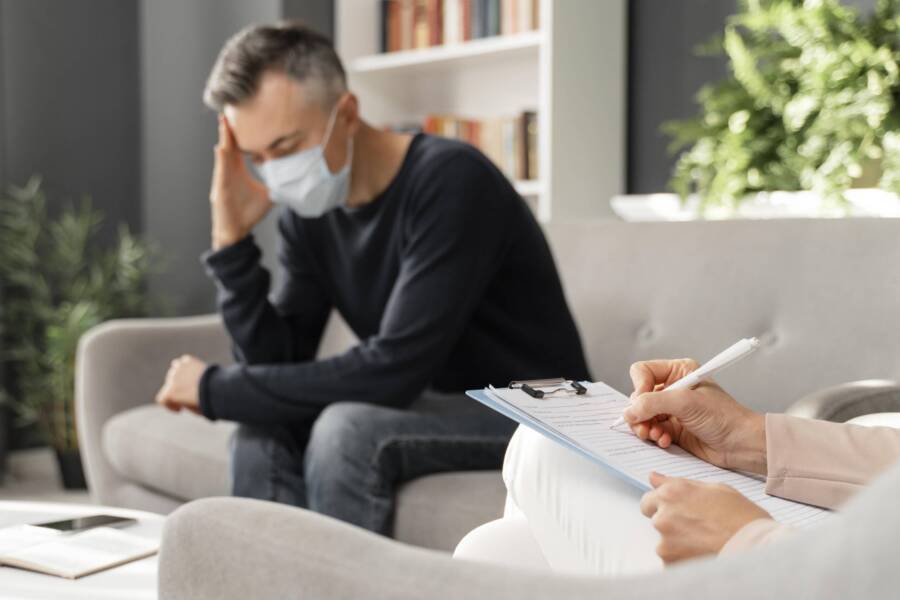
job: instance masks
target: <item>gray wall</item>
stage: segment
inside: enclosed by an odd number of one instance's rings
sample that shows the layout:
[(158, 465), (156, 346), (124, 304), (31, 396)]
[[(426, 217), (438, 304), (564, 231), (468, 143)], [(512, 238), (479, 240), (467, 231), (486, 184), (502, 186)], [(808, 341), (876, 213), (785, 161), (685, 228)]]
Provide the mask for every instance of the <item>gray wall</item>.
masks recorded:
[(142, 175), (142, 211), (145, 234), (160, 243), (167, 255), (167, 269), (151, 281), (151, 291), (169, 301), (176, 314), (203, 313), (213, 309), (214, 288), (202, 269), (199, 257), (210, 245), (210, 212), (208, 196), (216, 131), (215, 116), (202, 103), (201, 94), (206, 77), (224, 41), (247, 23), (276, 20), (280, 15), (280, 0), (190, 0), (140, 0), (141, 56)]
[(675, 159), (667, 151), (669, 139), (658, 130), (664, 121), (689, 117), (698, 113), (693, 97), (702, 85), (727, 75), (726, 61), (720, 57), (699, 58), (694, 56), (694, 47), (722, 31), (727, 16), (735, 12), (738, 0), (631, 0), (629, 6), (629, 66), (627, 158), (627, 188), (629, 193), (649, 193), (665, 191)]
[(42, 174), (51, 210), (88, 193), (107, 218), (102, 238), (111, 240), (118, 222), (126, 222), (135, 229), (140, 229), (139, 120), (137, 21), (137, 2), (119, 0), (93, 0), (89, 2), (60, 2), (56, 0), (1, 0), (0, 5), (0, 145), (0, 181), (4, 190), (8, 184), (22, 185), (32, 174)]
[[(629, 193), (649, 193), (665, 191), (676, 158), (667, 152), (669, 139), (658, 130), (664, 121), (695, 116), (699, 110), (693, 98), (703, 84), (721, 79), (729, 73), (723, 57), (696, 57), (693, 52), (696, 46), (723, 31), (726, 18), (737, 10), (738, 0), (629, 0), (629, 39), (628, 144), (627, 188)], [(876, 0), (844, 0), (844, 3), (870, 12), (875, 5)]]
[[(285, 16), (301, 18), (325, 33), (332, 33), (332, 0), (283, 1), (279, 0), (140, 0), (141, 57), (142, 173), (142, 213), (145, 234), (161, 243), (169, 258), (168, 269), (151, 281), (151, 291), (169, 299), (175, 314), (196, 314), (214, 310), (214, 286), (204, 273), (199, 257), (210, 246), (209, 184), (216, 133), (215, 115), (202, 104), (202, 88), (215, 58), (226, 39), (247, 24), (273, 21)], [(264, 253), (264, 263), (272, 270), (277, 237), (273, 212), (254, 232)]]

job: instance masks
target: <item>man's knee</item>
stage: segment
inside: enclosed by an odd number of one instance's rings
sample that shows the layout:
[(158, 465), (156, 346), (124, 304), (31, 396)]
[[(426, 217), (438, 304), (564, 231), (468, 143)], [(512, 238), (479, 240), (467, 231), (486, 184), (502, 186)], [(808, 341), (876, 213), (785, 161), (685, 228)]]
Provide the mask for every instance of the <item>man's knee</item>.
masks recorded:
[(346, 477), (368, 465), (377, 442), (377, 432), (385, 410), (378, 406), (363, 403), (349, 402), (331, 404), (323, 410), (313, 425), (304, 460), (306, 476), (311, 479), (321, 477)]
[(229, 451), (231, 459), (232, 468), (246, 462), (257, 462), (267, 460), (266, 453), (262, 451), (268, 443), (270, 436), (269, 432), (262, 428), (244, 424), (238, 424), (231, 436), (229, 442)]
[(233, 433), (230, 440), (230, 464), (231, 490), (233, 495), (271, 500), (277, 500), (284, 495), (278, 488), (288, 484), (292, 487), (296, 487), (296, 482), (289, 482), (295, 472), (299, 478), (300, 470), (300, 449), (296, 448), (298, 443), (287, 429), (280, 427), (271, 428), (240, 424)]

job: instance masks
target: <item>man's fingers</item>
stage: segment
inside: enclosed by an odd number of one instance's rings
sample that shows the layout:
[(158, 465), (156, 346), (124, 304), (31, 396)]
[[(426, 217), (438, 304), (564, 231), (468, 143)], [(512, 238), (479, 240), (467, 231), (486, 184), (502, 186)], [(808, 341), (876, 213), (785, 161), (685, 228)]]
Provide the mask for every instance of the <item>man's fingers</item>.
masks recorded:
[(228, 152), (233, 151), (237, 146), (230, 124), (225, 116), (221, 114), (220, 119), (220, 145)]
[(226, 121), (224, 115), (220, 113), (218, 116), (218, 142), (215, 149), (224, 148), (227, 142), (228, 134), (227, 126)]

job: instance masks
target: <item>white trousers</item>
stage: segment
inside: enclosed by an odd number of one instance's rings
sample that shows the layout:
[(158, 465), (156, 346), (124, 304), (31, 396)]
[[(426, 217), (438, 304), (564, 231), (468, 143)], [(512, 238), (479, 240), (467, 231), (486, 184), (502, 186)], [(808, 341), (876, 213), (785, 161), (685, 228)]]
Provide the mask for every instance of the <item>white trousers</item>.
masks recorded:
[(507, 490), (507, 500), (504, 517), (475, 529), (462, 540), (454, 553), (454, 557), (569, 573), (609, 576), (643, 573), (663, 569), (663, 564), (654, 551), (660, 537), (649, 520), (640, 514), (639, 505), (642, 492), (601, 467), (538, 433), (521, 425), (511, 440), (504, 460), (503, 475)]

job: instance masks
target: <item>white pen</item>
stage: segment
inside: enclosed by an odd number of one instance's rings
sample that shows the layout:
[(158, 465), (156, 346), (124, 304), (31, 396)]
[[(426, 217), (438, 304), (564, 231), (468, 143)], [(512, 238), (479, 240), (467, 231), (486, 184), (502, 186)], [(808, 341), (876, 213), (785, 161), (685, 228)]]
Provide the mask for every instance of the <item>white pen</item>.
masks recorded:
[[(694, 371), (686, 375), (663, 390), (665, 391), (692, 388), (699, 384), (704, 378), (735, 363), (749, 355), (759, 347), (760, 343), (758, 339), (754, 337), (741, 340), (714, 357)], [(611, 430), (626, 422), (624, 416), (620, 416), (610, 427)]]

